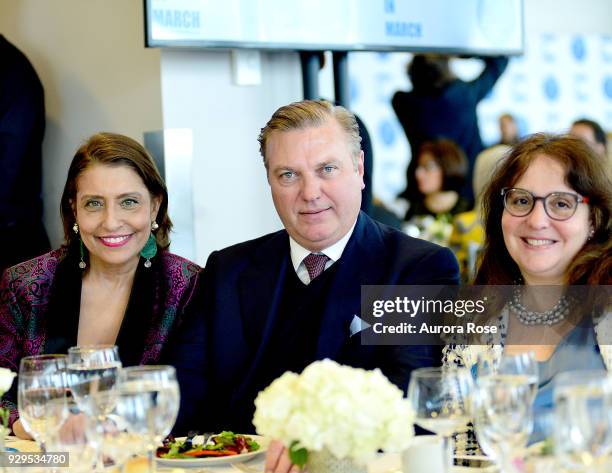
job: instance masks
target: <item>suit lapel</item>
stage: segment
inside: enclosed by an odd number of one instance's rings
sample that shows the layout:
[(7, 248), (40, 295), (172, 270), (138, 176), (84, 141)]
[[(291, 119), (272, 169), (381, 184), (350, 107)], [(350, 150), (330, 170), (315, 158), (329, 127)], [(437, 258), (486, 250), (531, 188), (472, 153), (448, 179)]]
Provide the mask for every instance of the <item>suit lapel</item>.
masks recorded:
[(253, 354), (249, 370), (244, 377), (244, 381), (239, 392), (246, 388), (256, 372), (274, 326), (278, 313), (278, 307), (281, 300), (284, 281), (287, 269), (290, 264), (288, 236), (283, 230), (256, 251), (250, 264), (244, 270), (238, 281), (242, 324), (245, 338), (248, 344), (249, 352)]
[(348, 342), (350, 335), (350, 325), (354, 315), (361, 316), (361, 285), (375, 284), (381, 280), (382, 270), (381, 259), (385, 257), (385, 250), (380, 230), (364, 213), (360, 213), (352, 235), (347, 244), (340, 259), (335, 263), (338, 267), (324, 307), (319, 338), (317, 346), (317, 358), (336, 358), (344, 344)]

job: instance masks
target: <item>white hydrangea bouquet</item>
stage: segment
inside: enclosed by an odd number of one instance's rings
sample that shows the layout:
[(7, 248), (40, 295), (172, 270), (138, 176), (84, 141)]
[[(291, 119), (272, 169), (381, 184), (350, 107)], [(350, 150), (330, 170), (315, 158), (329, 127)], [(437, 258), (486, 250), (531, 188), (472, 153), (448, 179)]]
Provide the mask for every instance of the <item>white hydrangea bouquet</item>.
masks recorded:
[[(0, 396), (3, 396), (10, 388), (16, 375), (15, 373), (10, 370), (6, 368), (0, 368)], [(8, 426), (8, 418), (10, 414), (8, 410), (0, 407), (0, 428), (4, 427), (5, 430)]]
[(253, 421), (258, 433), (282, 441), (288, 446), (292, 462), (301, 467), (306, 463), (308, 452), (328, 451), (337, 459), (348, 459), (359, 465), (364, 465), (373, 458), (379, 449), (391, 452), (400, 452), (408, 447), (414, 435), (413, 425), (414, 415), (411, 407), (400, 389), (391, 383), (378, 369), (371, 371), (343, 366), (328, 359), (312, 363), (299, 375), (289, 372), (285, 373), (259, 394), (255, 402), (256, 410)]

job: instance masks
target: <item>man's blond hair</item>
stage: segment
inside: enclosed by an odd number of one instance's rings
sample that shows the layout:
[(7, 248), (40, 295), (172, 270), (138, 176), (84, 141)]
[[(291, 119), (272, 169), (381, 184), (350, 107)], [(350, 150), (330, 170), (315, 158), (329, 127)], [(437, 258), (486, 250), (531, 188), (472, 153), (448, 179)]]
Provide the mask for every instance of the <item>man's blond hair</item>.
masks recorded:
[(310, 127), (323, 126), (333, 117), (346, 135), (348, 144), (355, 168), (356, 170), (361, 149), (361, 139), (357, 122), (355, 116), (344, 107), (334, 105), (326, 100), (305, 100), (299, 102), (295, 102), (277, 109), (260, 133), (258, 139), (260, 146), (260, 152), (266, 169), (268, 169), (268, 161), (266, 157), (266, 144), (272, 132), (277, 131), (281, 132), (304, 129)]

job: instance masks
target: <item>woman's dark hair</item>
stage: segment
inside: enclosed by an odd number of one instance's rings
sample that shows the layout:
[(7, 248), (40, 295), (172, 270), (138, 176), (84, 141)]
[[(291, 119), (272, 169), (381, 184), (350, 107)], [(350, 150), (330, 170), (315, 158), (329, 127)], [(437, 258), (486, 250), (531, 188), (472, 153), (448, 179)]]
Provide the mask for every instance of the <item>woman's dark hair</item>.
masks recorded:
[(118, 166), (126, 166), (135, 171), (142, 180), (151, 196), (160, 200), (160, 204), (156, 220), (159, 226), (154, 234), (159, 248), (166, 249), (170, 246), (169, 234), (173, 225), (167, 213), (168, 205), (168, 195), (166, 186), (152, 158), (142, 145), (130, 138), (122, 135), (111, 133), (98, 133), (89, 138), (76, 152), (68, 170), (68, 174), (62, 196), (60, 209), (64, 232), (65, 244), (70, 247), (78, 238), (72, 228), (75, 222), (75, 217), (73, 206), (77, 192), (76, 180), (85, 170), (94, 165)]
[(514, 147), (495, 173), (483, 194), (482, 207), (485, 235), (485, 242), (474, 282), (481, 285), (510, 285), (517, 281), (521, 276), (518, 266), (511, 257), (505, 245), (501, 225), (502, 216), (504, 209), (501, 191), (503, 187), (512, 187), (521, 177), (536, 157), (544, 155), (558, 161), (566, 170), (566, 183), (577, 193), (588, 198), (589, 211), (593, 234), (572, 260), (566, 271), (565, 280), (566, 284), (583, 284), (604, 285), (612, 283), (612, 243), (611, 239), (612, 227), (612, 181), (608, 170), (600, 158), (596, 156), (589, 146), (580, 139), (565, 135), (534, 134), (527, 138)]
[(436, 140), (424, 142), (419, 149), (418, 156), (419, 157), (426, 153), (431, 155), (442, 170), (443, 175), (442, 186), (441, 190), (446, 191), (452, 190), (455, 191), (460, 191), (463, 187), (468, 169), (468, 162), (466, 156), (459, 146), (451, 140), (445, 139)]
[(433, 55), (428, 55), (416, 54), (407, 66), (407, 73), (414, 89), (435, 91), (443, 88), (449, 83), (455, 80), (455, 76), (450, 72), (449, 59), (447, 56)]

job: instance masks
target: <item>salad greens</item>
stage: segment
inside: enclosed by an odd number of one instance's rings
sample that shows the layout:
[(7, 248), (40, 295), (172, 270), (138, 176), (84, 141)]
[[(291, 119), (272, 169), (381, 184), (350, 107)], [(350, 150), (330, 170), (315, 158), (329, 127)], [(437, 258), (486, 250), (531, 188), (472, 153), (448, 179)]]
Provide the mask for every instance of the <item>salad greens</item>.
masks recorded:
[(171, 435), (164, 440), (163, 447), (159, 447), (156, 453), (157, 457), (167, 459), (175, 459), (217, 457), (236, 455), (258, 451), (261, 446), (254, 440), (248, 436), (238, 434), (228, 431), (224, 431), (219, 434), (211, 436), (204, 444), (197, 445), (193, 443), (194, 438), (198, 433), (192, 430), (184, 440), (177, 440)]

